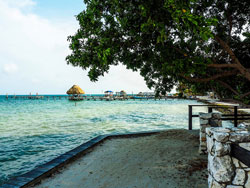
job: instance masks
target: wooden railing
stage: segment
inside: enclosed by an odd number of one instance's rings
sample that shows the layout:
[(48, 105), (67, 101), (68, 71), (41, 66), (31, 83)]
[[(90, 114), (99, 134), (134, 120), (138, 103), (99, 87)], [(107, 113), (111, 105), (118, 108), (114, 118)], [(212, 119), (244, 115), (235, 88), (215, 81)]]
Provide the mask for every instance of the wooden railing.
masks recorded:
[(233, 120), (234, 122), (234, 126), (237, 127), (238, 121), (239, 120), (250, 120), (250, 114), (238, 114), (238, 109), (240, 108), (236, 105), (221, 106), (219, 105), (188, 105), (189, 110), (188, 111), (188, 115), (189, 119), (188, 124), (188, 129), (191, 130), (192, 130), (192, 118), (195, 117), (199, 117), (199, 115), (194, 115), (193, 112), (193, 107), (208, 107), (208, 113), (210, 113), (214, 110), (212, 109), (221, 108), (233, 108), (233, 114), (222, 114), (222, 116), (221, 120)]
[(236, 144), (231, 144), (231, 156), (237, 159), (244, 164), (249, 167), (250, 167), (250, 151), (247, 150), (243, 148)]

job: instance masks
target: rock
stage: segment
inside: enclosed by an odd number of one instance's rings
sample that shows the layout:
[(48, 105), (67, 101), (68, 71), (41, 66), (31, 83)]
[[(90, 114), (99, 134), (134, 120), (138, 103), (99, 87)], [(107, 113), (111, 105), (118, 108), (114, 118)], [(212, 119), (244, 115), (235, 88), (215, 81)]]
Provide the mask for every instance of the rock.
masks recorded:
[(222, 120), (214, 120), (214, 121), (217, 125), (217, 127), (221, 127), (222, 125)]
[(201, 146), (199, 148), (199, 153), (200, 155), (204, 155), (207, 154), (207, 147)]
[(240, 124), (239, 123), (238, 128), (243, 129), (249, 131), (250, 129), (250, 123), (247, 123), (245, 122)]
[(212, 117), (212, 113), (199, 113), (199, 117), (203, 119), (210, 119)]
[(246, 178), (245, 171), (242, 169), (236, 169), (236, 174), (232, 183), (235, 185), (244, 185), (244, 183)]
[(220, 127), (218, 129), (217, 127), (214, 131), (226, 133), (230, 133), (232, 131), (228, 128)]
[(207, 143), (205, 142), (201, 142), (200, 145), (206, 148), (207, 148)]
[(225, 188), (225, 184), (219, 184), (219, 183), (215, 181), (214, 180), (211, 188)]
[(243, 168), (248, 168), (248, 166), (243, 163), (239, 161), (240, 167)]
[(249, 131), (250, 131), (250, 123), (248, 123), (244, 122), (244, 128)]
[(213, 134), (213, 128), (209, 127), (211, 128), (206, 128), (205, 131), (206, 133), (210, 138)]
[(239, 128), (245, 128), (245, 124), (243, 123), (241, 123), (236, 126)]
[(214, 155), (220, 157), (220, 156), (229, 155), (231, 151), (231, 146), (228, 144), (223, 144), (220, 142), (215, 141), (214, 144)]
[(249, 131), (247, 130), (241, 129), (243, 130), (241, 130), (236, 133), (249, 133)]
[(240, 167), (239, 164), (239, 160), (233, 157), (232, 158), (233, 163), (236, 168)]
[(213, 162), (214, 156), (212, 156), (209, 152), (208, 157), (208, 170), (211, 175), (212, 175), (213, 171), (212, 173), (213, 168), (212, 170), (212, 164), (211, 163)]
[(206, 142), (206, 137), (202, 137), (201, 140), (202, 142)]
[(249, 132), (247, 133), (231, 133), (229, 139), (231, 142), (249, 142), (250, 140), (250, 134)]
[(214, 138), (219, 142), (227, 142), (229, 138), (229, 133), (223, 132), (215, 132), (214, 134)]
[(212, 149), (214, 145), (214, 143), (213, 138), (212, 138), (208, 136), (206, 137), (207, 141), (207, 148), (208, 152), (212, 154)]
[(209, 119), (209, 125), (211, 125), (211, 127), (221, 127), (221, 121), (216, 119)]
[(246, 129), (238, 127), (233, 127), (229, 129), (231, 129), (231, 131), (238, 132)]
[(219, 182), (223, 183), (231, 181), (234, 174), (231, 157), (227, 155), (220, 157), (216, 157), (209, 155), (208, 156), (209, 164), (208, 168), (210, 168), (211, 175), (212, 175), (217, 182)]
[(248, 172), (247, 175), (248, 178), (247, 179), (245, 186), (246, 188), (250, 188), (250, 172)]
[(216, 119), (221, 119), (221, 114), (219, 113), (212, 113), (212, 117)]
[(200, 132), (200, 141), (201, 139), (202, 138), (206, 138), (206, 134), (204, 132)]
[(225, 184), (220, 184), (214, 180), (210, 174), (209, 173), (208, 180), (208, 188), (225, 188)]
[(206, 132), (206, 128), (211, 127), (210, 125), (202, 125), (200, 126), (200, 130), (203, 134), (204, 133)]
[(208, 120), (206, 119), (204, 119), (200, 118), (200, 124), (203, 125), (207, 125), (208, 124)]
[(208, 180), (208, 188), (211, 188), (213, 183), (213, 179), (211, 175), (209, 173)]
[(208, 182), (209, 182), (209, 188), (250, 188), (250, 168), (248, 167), (238, 160), (230, 156), (231, 148), (231, 143), (239, 144), (240, 147), (244, 148), (250, 152), (250, 132), (243, 128), (227, 128), (215, 127), (211, 127), (206, 129), (206, 135), (208, 155), (208, 171), (210, 175)]

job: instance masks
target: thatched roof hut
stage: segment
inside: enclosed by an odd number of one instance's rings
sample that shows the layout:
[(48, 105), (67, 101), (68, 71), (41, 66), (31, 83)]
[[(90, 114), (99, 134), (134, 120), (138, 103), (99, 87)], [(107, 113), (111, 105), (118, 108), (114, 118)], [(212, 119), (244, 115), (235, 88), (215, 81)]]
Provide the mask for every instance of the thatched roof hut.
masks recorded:
[(67, 94), (72, 95), (76, 95), (85, 94), (85, 92), (77, 85), (73, 85), (67, 92)]

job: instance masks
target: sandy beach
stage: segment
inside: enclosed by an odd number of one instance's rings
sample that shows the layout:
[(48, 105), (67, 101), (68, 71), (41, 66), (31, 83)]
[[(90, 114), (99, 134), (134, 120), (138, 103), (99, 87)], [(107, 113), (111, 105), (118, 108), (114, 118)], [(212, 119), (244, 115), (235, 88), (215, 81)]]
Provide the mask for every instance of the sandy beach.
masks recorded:
[(92, 188), (167, 188), (184, 188), (188, 187), (203, 188), (207, 188), (207, 156), (202, 156), (198, 154), (198, 131), (176, 130), (168, 130), (155, 135), (131, 138), (118, 138), (110, 139), (96, 146), (91, 152), (62, 168), (59, 171), (35, 186), (37, 188), (50, 188), (54, 187), (67, 188), (71, 187)]

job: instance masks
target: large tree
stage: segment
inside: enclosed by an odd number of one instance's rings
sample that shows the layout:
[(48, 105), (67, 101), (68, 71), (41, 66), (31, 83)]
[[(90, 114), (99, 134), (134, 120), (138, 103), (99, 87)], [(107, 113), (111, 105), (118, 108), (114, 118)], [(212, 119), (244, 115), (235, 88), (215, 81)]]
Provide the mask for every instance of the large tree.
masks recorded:
[(229, 0), (145, 0), (84, 0), (87, 8), (76, 17), (79, 22), (80, 28), (75, 35), (69, 37), (71, 53), (66, 59), (68, 63), (74, 66), (78, 66), (84, 69), (89, 69), (89, 76), (92, 81), (96, 81), (99, 77), (109, 70), (110, 66), (122, 63), (129, 69), (140, 72), (149, 87), (163, 93), (170, 90), (173, 86), (179, 83), (184, 83), (194, 86), (198, 89), (205, 90), (214, 90), (221, 98), (229, 97), (244, 100), (248, 103), (250, 92), (250, 36), (249, 31), (250, 9), (250, 2), (246, 0), (233, 1)]

